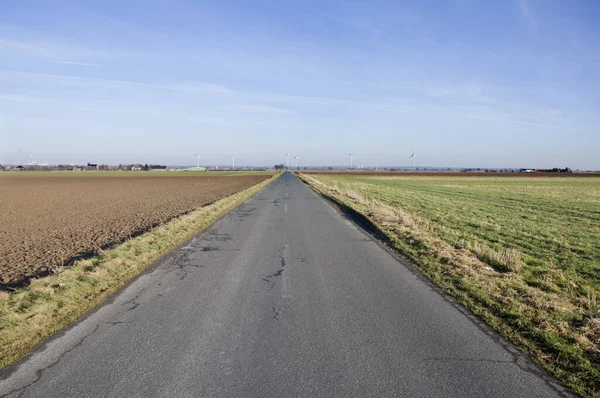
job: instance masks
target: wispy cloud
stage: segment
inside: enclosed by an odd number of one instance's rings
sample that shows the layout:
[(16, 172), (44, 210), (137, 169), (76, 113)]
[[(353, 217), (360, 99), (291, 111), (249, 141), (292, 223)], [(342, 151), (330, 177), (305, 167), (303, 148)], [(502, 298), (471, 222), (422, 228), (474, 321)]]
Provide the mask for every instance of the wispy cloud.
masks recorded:
[(18, 94), (0, 94), (0, 101), (4, 101), (16, 103), (28, 103), (45, 102), (50, 101), (47, 99), (39, 98), (26, 95)]
[[(149, 86), (177, 91), (193, 93), (194, 92), (206, 92), (229, 93), (233, 91), (228, 88), (220, 85), (215, 84), (192, 82), (183, 82), (185, 83), (169, 84), (150, 84)], [(143, 83), (147, 86), (149, 84)]]
[(379, 101), (379, 99), (372, 101), (368, 99), (352, 99), (312, 96), (304, 96), (268, 93), (264, 92), (236, 92), (235, 94), (241, 97), (256, 100), (278, 102), (284, 102), (304, 104), (314, 105), (337, 106), (350, 106), (367, 107), (399, 112), (408, 113), (415, 111), (417, 108), (399, 105), (385, 101)]
[(75, 61), (53, 61), (54, 63), (61, 64), (69, 65), (80, 66), (97, 67), (101, 64), (84, 62)]
[(8, 50), (15, 51), (38, 57), (51, 57), (56, 56), (57, 52), (56, 48), (51, 47), (27, 42), (14, 40), (0, 39), (0, 50)]
[(252, 112), (267, 113), (288, 114), (294, 113), (287, 109), (280, 108), (276, 107), (261, 105), (234, 105), (226, 108), (234, 110)]
[(363, 17), (360, 18), (356, 17), (344, 17), (338, 16), (323, 12), (315, 10), (308, 10), (307, 12), (313, 15), (333, 21), (350, 27), (377, 37), (388, 37), (389, 35), (383, 30), (375, 24), (368, 21)]
[(42, 85), (51, 86), (57, 88), (67, 88), (71, 87), (82, 88), (102, 88), (109, 89), (117, 87), (131, 87), (150, 88), (184, 92), (205, 92), (228, 93), (232, 91), (222, 85), (195, 82), (171, 83), (154, 83), (124, 80), (103, 79), (61, 75), (23, 72), (12, 72), (0, 71), (0, 80), (6, 80), (15, 83), (38, 86)]
[(39, 40), (29, 40), (5, 38), (0, 38), (0, 55), (4, 52), (15, 53), (41, 59), (47, 60), (53, 62), (71, 62), (72, 59), (95, 58), (101, 55), (105, 55), (103, 52), (97, 51), (84, 46), (68, 44), (58, 41), (49, 42), (43, 39)]
[(263, 92), (237, 92), (241, 96), (268, 101), (279, 102), (288, 102), (307, 103), (317, 105), (342, 105), (357, 104), (357, 101), (353, 100), (326, 97), (304, 96), (282, 94), (278, 94)]
[(522, 17), (528, 25), (529, 29), (532, 31), (536, 31), (538, 27), (538, 21), (536, 16), (528, 0), (516, 0), (520, 12)]
[[(548, 117), (547, 110), (534, 108), (530, 105), (502, 103), (482, 94), (488, 87), (473, 83), (463, 84), (441, 84), (415, 85), (423, 94), (420, 99), (395, 95), (391, 97), (365, 96), (357, 96), (350, 98), (342, 98), (280, 94), (265, 92), (255, 92), (235, 91), (223, 86), (208, 83), (190, 82), (161, 83), (103, 79), (61, 75), (17, 72), (0, 72), (0, 81), (15, 83), (17, 87), (34, 88), (37, 92), (45, 87), (53, 93), (57, 90), (74, 88), (89, 89), (97, 88), (114, 91), (135, 88), (173, 91), (183, 93), (212, 93), (222, 95), (231, 105), (220, 105), (221, 109), (226, 109), (249, 113), (282, 114), (300, 113), (304, 115), (310, 115), (312, 110), (304, 105), (350, 108), (360, 110), (376, 110), (397, 113), (413, 114), (417, 117), (428, 117), (427, 115), (449, 116), (495, 123), (507, 123), (549, 129), (571, 129), (572, 121), (558, 117)], [(13, 92), (0, 93), (0, 100), (14, 102), (56, 102), (56, 96), (52, 95), (47, 98), (31, 96)], [(95, 110), (100, 105), (99, 110), (112, 111), (119, 108), (119, 104), (92, 104), (88, 107)], [(174, 105), (158, 105), (163, 111)], [(290, 103), (285, 107), (276, 106), (278, 103)], [(249, 104), (239, 104), (239, 102), (249, 102)], [(297, 113), (297, 108), (303, 111)]]

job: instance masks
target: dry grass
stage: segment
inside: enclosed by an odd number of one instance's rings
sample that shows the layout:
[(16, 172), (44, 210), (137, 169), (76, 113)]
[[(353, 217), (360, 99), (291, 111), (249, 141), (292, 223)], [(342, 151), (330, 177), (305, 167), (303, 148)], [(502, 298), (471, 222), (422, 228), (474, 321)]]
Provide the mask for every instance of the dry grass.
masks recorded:
[(197, 233), (207, 228), (219, 218), (269, 184), (273, 178), (175, 219), (147, 233), (104, 252), (99, 256), (92, 259), (81, 261), (70, 267), (56, 270), (55, 274), (42, 278), (33, 280), (29, 286), (10, 292), (0, 292), (0, 367), (5, 367), (23, 356), (45, 339), (71, 323), (95, 306), (101, 303), (160, 257)]

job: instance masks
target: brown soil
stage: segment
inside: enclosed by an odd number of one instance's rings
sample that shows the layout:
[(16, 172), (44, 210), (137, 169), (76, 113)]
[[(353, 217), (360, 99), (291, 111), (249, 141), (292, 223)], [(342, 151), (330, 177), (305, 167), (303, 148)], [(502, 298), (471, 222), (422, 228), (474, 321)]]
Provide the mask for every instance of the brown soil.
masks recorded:
[(271, 177), (267, 175), (249, 175), (245, 176), (203, 177), (138, 177), (134, 178), (108, 177), (100, 178), (78, 177), (48, 177), (0, 178), (0, 285), (9, 286), (22, 284), (33, 277), (46, 274), (56, 267), (70, 264), (74, 259), (100, 252), (104, 248), (123, 241), (162, 223), (256, 184)]

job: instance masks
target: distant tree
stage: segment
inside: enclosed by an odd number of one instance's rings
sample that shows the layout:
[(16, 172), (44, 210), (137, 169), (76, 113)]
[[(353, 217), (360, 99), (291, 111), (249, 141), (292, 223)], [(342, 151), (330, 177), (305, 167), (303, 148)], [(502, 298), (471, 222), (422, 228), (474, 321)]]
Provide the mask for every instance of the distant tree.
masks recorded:
[(283, 164), (278, 164), (274, 166), (275, 170), (281, 170), (285, 169), (285, 165)]
[(145, 164), (143, 168), (144, 171), (149, 171), (150, 169), (149, 165), (147, 164)]

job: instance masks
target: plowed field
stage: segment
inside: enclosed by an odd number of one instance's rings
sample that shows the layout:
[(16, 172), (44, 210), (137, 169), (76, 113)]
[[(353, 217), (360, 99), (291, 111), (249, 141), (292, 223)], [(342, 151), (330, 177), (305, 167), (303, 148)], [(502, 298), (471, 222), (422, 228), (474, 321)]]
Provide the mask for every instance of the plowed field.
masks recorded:
[(54, 267), (68, 264), (78, 257), (89, 255), (162, 223), (268, 179), (270, 175), (246, 175), (242, 176), (196, 177), (137, 177), (133, 178), (111, 177), (100, 178), (78, 177), (30, 177), (0, 178), (0, 285), (14, 285), (22, 283), (32, 277), (45, 274)]

